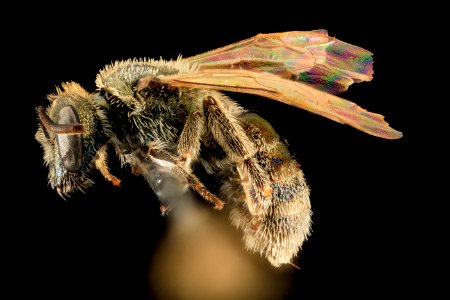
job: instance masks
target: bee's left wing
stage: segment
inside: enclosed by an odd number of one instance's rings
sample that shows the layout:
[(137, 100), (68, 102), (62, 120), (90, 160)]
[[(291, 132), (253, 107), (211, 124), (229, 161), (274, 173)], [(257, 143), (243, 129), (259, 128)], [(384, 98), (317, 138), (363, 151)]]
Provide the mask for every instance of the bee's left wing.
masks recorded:
[(220, 69), (206, 69), (187, 73), (181, 73), (162, 78), (162, 80), (172, 85), (179, 86), (237, 92), (253, 94), (279, 101), (320, 115), (341, 123), (347, 124), (366, 133), (379, 137), (389, 139), (396, 139), (401, 137), (402, 133), (390, 127), (382, 115), (370, 112), (362, 108), (354, 103), (301, 82), (297, 82), (282, 78), (278, 76), (267, 73), (235, 69), (228, 70)]

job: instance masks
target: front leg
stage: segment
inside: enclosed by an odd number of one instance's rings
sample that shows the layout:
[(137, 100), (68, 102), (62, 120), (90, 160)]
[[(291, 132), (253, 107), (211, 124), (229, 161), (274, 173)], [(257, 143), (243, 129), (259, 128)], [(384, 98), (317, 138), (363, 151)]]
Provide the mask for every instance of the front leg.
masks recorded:
[(104, 177), (105, 179), (109, 181), (115, 186), (120, 186), (121, 182), (121, 180), (115, 176), (110, 173), (107, 163), (107, 145), (104, 145), (98, 150), (95, 159), (94, 157), (94, 162), (95, 166), (100, 172)]

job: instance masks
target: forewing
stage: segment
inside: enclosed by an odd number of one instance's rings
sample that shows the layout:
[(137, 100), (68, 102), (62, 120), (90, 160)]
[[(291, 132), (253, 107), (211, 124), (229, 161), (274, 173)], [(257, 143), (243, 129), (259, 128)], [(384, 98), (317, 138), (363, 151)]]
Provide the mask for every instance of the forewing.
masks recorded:
[(312, 87), (304, 83), (291, 81), (272, 74), (242, 70), (208, 69), (190, 73), (183, 73), (166, 77), (161, 80), (173, 85), (206, 89), (239, 92), (258, 95), (272, 99), (291, 105), (298, 107), (341, 123), (347, 124), (362, 131), (372, 135), (388, 139), (396, 139), (401, 137), (402, 133), (392, 128), (384, 121), (384, 117), (380, 114), (372, 113), (364, 109), (352, 102)]
[(324, 91), (335, 94), (345, 91), (352, 82), (371, 81), (373, 72), (372, 65), (373, 64), (372, 53), (364, 49), (341, 41), (333, 37), (329, 37), (326, 30), (316, 30), (314, 31), (296, 31), (267, 34), (260, 34), (245, 40), (198, 55), (186, 58), (189, 62), (198, 64), (200, 70), (213, 69), (235, 69), (270, 73), (286, 79), (302, 82)]

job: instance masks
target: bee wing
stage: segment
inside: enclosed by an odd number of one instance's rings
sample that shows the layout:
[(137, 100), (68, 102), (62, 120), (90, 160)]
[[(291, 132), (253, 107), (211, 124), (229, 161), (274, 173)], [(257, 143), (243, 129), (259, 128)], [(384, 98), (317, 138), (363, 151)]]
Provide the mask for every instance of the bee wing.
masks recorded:
[(260, 34), (245, 40), (198, 55), (184, 59), (198, 65), (200, 70), (213, 69), (235, 69), (270, 73), (286, 79), (303, 82), (321, 90), (334, 94), (345, 91), (352, 82), (371, 81), (373, 72), (372, 65), (373, 64), (372, 53), (364, 49), (341, 41), (333, 37), (329, 37), (327, 31), (323, 30), (313, 31), (295, 31), (279, 33)]
[(319, 90), (304, 83), (288, 80), (272, 74), (243, 70), (207, 69), (189, 73), (181, 73), (165, 77), (162, 80), (172, 85), (179, 86), (237, 92), (253, 94), (276, 100), (320, 115), (341, 123), (347, 124), (362, 131), (372, 135), (388, 139), (396, 139), (401, 137), (402, 133), (392, 128), (384, 121), (384, 117), (380, 114), (372, 113), (364, 109), (352, 102), (326, 92)]

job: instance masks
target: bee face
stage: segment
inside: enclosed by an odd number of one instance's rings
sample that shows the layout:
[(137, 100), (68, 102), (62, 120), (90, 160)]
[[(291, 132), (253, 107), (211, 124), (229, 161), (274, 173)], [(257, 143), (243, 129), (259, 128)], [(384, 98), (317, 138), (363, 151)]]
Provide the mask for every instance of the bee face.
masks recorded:
[(49, 184), (62, 196), (68, 195), (77, 190), (82, 190), (88, 187), (93, 183), (89, 176), (99, 149), (109, 138), (111, 134), (106, 116), (103, 110), (96, 102), (94, 96), (88, 93), (76, 83), (64, 84), (62, 90), (58, 89), (56, 94), (48, 95), (51, 104), (46, 110), (41, 107), (37, 108), (40, 124), (35, 136), (37, 140), (44, 149), (44, 160), (49, 169)]

